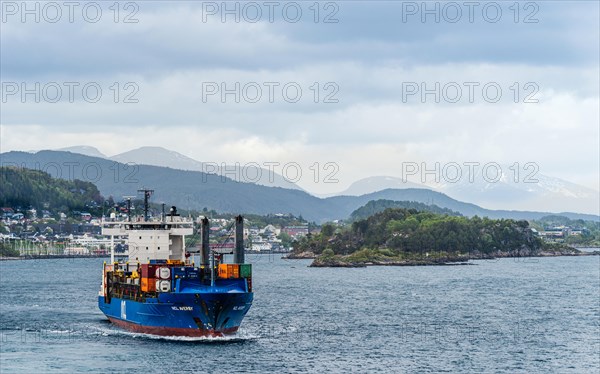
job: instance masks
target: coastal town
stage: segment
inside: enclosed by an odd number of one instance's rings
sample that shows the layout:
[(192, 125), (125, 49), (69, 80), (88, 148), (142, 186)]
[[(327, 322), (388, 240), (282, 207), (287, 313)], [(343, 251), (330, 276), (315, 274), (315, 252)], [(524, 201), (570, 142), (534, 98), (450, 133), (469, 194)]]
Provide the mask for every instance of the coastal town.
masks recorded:
[[(3, 247), (12, 250), (13, 256), (27, 257), (36, 256), (107, 256), (110, 252), (110, 240), (100, 234), (103, 220), (110, 219), (108, 214), (96, 216), (86, 211), (60, 212), (52, 212), (48, 210), (24, 209), (3, 206), (0, 210), (0, 240)], [(247, 251), (261, 253), (286, 253), (292, 251), (294, 242), (309, 234), (309, 223), (291, 215), (282, 213), (256, 220), (245, 219), (244, 237)], [(230, 235), (231, 218), (210, 218), (211, 246), (227, 247), (233, 245), (233, 239)], [(122, 240), (115, 242), (115, 252), (124, 254), (127, 250), (127, 243)], [(113, 214), (113, 219), (128, 219), (127, 210), (118, 205), (117, 214)], [(262, 223), (268, 220), (288, 222), (292, 224)], [(318, 232), (318, 226), (312, 225), (310, 232)], [(195, 246), (197, 241), (192, 237), (189, 246)], [(204, 216), (198, 215), (197, 222)]]
[[(1, 207), (0, 212), (0, 240), (4, 250), (3, 257), (66, 256), (107, 256), (110, 252), (110, 240), (101, 235), (102, 221), (108, 219), (107, 210), (104, 215), (95, 215), (87, 211), (53, 212), (46, 210), (39, 211), (33, 208), (24, 209), (17, 207)], [(285, 224), (267, 223), (270, 219), (246, 219), (244, 231), (246, 251), (258, 253), (288, 253), (293, 250), (295, 242), (310, 234), (320, 233), (320, 228), (292, 215), (280, 213), (271, 216), (272, 221), (281, 221)], [(532, 227), (532, 232), (547, 243), (566, 243), (576, 241), (578, 237), (588, 234), (588, 229), (584, 227), (564, 225), (538, 225), (538, 229)], [(234, 243), (229, 231), (232, 219), (216, 217), (210, 219), (211, 247), (232, 247)], [(115, 218), (127, 220), (127, 207), (124, 201), (114, 205), (113, 212)], [(125, 240), (115, 241), (115, 252), (125, 254), (128, 248)], [(96, 204), (92, 201), (89, 206), (93, 212), (99, 210)], [(197, 241), (192, 238), (190, 246), (195, 246)], [(342, 225), (339, 221), (333, 224)], [(197, 221), (203, 217), (198, 215)]]

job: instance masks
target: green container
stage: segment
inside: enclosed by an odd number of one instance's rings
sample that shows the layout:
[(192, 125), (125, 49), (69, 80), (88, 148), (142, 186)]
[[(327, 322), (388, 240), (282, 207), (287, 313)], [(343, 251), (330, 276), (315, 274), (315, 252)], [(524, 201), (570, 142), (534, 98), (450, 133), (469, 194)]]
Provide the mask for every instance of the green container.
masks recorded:
[(240, 264), (239, 273), (241, 278), (250, 278), (252, 275), (252, 265), (250, 264)]

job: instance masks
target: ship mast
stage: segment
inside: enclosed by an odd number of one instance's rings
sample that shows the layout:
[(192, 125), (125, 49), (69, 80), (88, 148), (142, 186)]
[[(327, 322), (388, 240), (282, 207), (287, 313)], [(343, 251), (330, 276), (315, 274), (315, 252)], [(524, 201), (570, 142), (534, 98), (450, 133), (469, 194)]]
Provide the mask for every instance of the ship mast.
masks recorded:
[(124, 196), (122, 197), (126, 200), (127, 206), (127, 219), (130, 223), (131, 221), (131, 199), (135, 197), (136, 196)]
[(150, 196), (154, 193), (154, 190), (143, 188), (144, 189), (139, 189), (138, 192), (143, 192), (144, 194), (144, 220), (146, 223), (149, 219), (148, 210), (149, 212), (149, 200)]

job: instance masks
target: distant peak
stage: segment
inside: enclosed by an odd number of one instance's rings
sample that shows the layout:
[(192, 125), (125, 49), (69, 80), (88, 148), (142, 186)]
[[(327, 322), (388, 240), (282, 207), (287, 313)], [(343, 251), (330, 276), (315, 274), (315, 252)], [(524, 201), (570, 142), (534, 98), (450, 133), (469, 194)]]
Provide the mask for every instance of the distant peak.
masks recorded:
[(107, 156), (105, 155), (96, 148), (92, 146), (82, 145), (77, 145), (79, 146), (74, 146), (57, 149), (57, 151), (64, 151), (73, 153), (82, 154), (88, 156), (106, 158)]
[(136, 149), (131, 150), (130, 152), (144, 150), (159, 151), (174, 152), (163, 147), (157, 146), (143, 146)]
[[(142, 157), (163, 156), (163, 157), (167, 155), (171, 157), (181, 158), (192, 159), (182, 154), (172, 150), (167, 149), (163, 147), (157, 146), (143, 146), (138, 148), (127, 151), (111, 156), (111, 159), (120, 160), (124, 158), (133, 157)], [(196, 162), (195, 160), (192, 161)]]

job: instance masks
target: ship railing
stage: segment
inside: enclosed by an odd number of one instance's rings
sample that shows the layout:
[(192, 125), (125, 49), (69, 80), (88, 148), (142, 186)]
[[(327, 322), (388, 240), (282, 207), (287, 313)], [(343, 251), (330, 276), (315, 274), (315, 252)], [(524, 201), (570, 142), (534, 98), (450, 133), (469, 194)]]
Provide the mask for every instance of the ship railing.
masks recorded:
[(176, 224), (193, 224), (194, 222), (192, 219), (183, 217), (175, 217), (167, 216), (164, 220), (159, 218), (152, 219), (148, 220), (144, 220), (143, 217), (134, 217), (130, 220), (126, 219), (114, 220), (105, 220), (107, 219), (101, 221), (102, 226), (112, 227), (117, 226), (133, 224), (158, 224), (162, 223), (178, 225)]
[[(138, 262), (136, 261), (129, 262), (115, 262), (110, 268), (110, 270), (105, 270), (108, 271), (121, 271), (125, 272), (138, 271)], [(105, 265), (105, 269), (109, 269), (109, 265)]]

